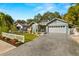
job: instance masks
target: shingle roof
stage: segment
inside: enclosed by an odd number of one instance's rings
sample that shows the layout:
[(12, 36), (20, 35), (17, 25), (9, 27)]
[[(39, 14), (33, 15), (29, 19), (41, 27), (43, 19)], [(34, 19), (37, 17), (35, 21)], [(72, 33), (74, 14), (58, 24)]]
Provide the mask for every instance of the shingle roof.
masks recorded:
[(56, 20), (57, 20), (67, 23), (65, 20), (57, 18), (55, 18), (50, 21), (45, 22), (41, 22), (38, 24), (42, 25), (46, 25)]

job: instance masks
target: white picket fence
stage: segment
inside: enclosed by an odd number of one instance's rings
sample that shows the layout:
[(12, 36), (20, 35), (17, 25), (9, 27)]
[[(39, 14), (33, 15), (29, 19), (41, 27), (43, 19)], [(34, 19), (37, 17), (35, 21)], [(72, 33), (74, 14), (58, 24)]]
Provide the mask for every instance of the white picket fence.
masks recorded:
[(16, 40), (20, 41), (24, 43), (25, 42), (24, 37), (23, 35), (20, 35), (8, 33), (2, 32), (2, 36), (5, 37), (12, 39), (18, 39)]

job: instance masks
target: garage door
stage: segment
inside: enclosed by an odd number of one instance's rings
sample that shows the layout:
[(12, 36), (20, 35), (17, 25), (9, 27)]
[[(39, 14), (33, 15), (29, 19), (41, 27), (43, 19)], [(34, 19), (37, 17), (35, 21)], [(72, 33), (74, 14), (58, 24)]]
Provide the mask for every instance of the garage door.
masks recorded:
[(66, 31), (67, 31), (65, 26), (49, 26), (49, 32), (52, 33), (66, 33)]

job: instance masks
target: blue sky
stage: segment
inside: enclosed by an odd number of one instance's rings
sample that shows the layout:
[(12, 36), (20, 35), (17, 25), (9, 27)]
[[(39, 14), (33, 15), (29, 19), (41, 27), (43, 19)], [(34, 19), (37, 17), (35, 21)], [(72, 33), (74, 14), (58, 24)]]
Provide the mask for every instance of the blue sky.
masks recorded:
[(3, 12), (12, 16), (13, 19), (15, 20), (19, 19), (24, 20), (32, 18), (39, 13), (43, 14), (44, 13), (48, 11), (53, 12), (58, 11), (61, 15), (65, 14), (70, 6), (70, 4), (66, 3), (0, 3), (0, 12)]

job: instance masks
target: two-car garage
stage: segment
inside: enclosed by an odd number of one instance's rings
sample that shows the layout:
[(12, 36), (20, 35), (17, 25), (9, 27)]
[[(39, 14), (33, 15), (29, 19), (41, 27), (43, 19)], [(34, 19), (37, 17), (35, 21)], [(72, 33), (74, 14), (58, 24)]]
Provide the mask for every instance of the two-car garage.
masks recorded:
[(47, 24), (47, 29), (45, 30), (49, 33), (68, 33), (68, 23), (62, 20), (58, 19), (55, 19), (51, 21)]

